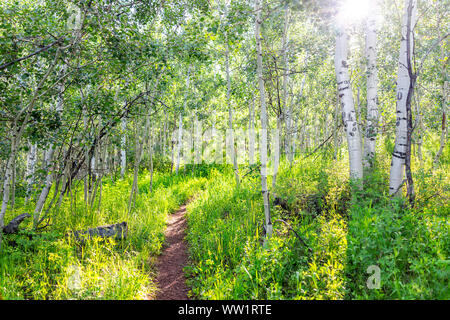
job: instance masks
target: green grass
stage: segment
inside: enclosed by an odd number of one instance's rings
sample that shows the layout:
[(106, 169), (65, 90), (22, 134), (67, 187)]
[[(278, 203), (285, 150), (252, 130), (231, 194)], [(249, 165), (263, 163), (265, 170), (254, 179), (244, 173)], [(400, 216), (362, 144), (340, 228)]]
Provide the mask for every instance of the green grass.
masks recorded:
[[(132, 182), (132, 174), (127, 175), (124, 179), (115, 181), (106, 178), (103, 186), (101, 208), (95, 203), (92, 209), (84, 205), (82, 188), (76, 188), (73, 192), (75, 198), (71, 206), (69, 196), (65, 199), (59, 211), (52, 213), (52, 225), (43, 232), (24, 231), (16, 235), (5, 236), (3, 251), (0, 255), (0, 292), (4, 299), (142, 299), (153, 294), (155, 290), (153, 265), (155, 256), (159, 254), (163, 243), (167, 216), (200, 190), (206, 181), (205, 174), (187, 175), (175, 175), (155, 172), (153, 192), (149, 193), (150, 174), (146, 171), (140, 175), (139, 184), (140, 193), (137, 197), (135, 208), (129, 212), (127, 205)], [(126, 221), (129, 229), (127, 239), (119, 242), (112, 240), (105, 241), (94, 239), (81, 246), (63, 235), (68, 231), (82, 229)], [(8, 212), (7, 221), (15, 215), (30, 209), (32, 205), (22, 206), (19, 205), (14, 212)], [(28, 230), (32, 227), (29, 222), (23, 226)]]
[[(274, 235), (265, 248), (262, 244), (262, 226), (264, 218), (258, 173), (244, 178), (239, 189), (235, 185), (231, 171), (217, 172), (200, 196), (188, 206), (188, 214), (191, 263), (187, 270), (192, 288), (191, 296), (200, 299), (450, 299), (448, 281), (450, 275), (449, 270), (450, 244), (448, 216), (450, 205), (441, 199), (448, 199), (449, 191), (448, 170), (446, 164), (432, 170), (429, 163), (422, 167), (415, 163), (415, 173), (417, 197), (417, 207), (411, 210), (402, 199), (392, 199), (387, 195), (388, 177), (388, 158), (379, 159), (373, 174), (367, 176), (364, 182), (364, 191), (354, 188), (352, 197), (352, 188), (348, 181), (348, 171), (346, 159), (335, 161), (320, 156), (316, 159), (297, 159), (292, 168), (283, 161), (279, 174), (275, 194), (284, 200), (283, 207), (272, 205), (273, 220), (286, 220), (306, 243), (309, 249), (282, 223), (274, 221)], [(366, 271), (371, 264), (380, 268), (380, 288), (368, 289), (367, 282), (372, 274)]]
[[(438, 167), (432, 168), (432, 154), (424, 152), (424, 162), (413, 162), (416, 193), (416, 207), (411, 209), (403, 198), (391, 199), (388, 194), (389, 157), (378, 157), (373, 174), (366, 174), (363, 190), (348, 182), (348, 161), (345, 156), (337, 161), (318, 154), (305, 159), (298, 157), (292, 167), (282, 160), (275, 190), (271, 191), (271, 209), (274, 226), (274, 236), (263, 246), (263, 229), (264, 219), (259, 172), (241, 166), (241, 184), (237, 189), (231, 166), (197, 166), (193, 172), (189, 166), (178, 175), (161, 172), (155, 172), (153, 192), (149, 192), (150, 175), (144, 171), (140, 176), (135, 209), (129, 211), (127, 206), (132, 176), (114, 181), (109, 178), (104, 180), (101, 209), (96, 202), (91, 210), (84, 205), (81, 184), (73, 191), (74, 202), (67, 196), (59, 211), (51, 212), (52, 225), (42, 232), (23, 231), (19, 234), (6, 237), (0, 259), (0, 292), (5, 299), (142, 299), (155, 293), (155, 257), (160, 253), (168, 214), (195, 195), (187, 207), (189, 255), (189, 264), (185, 269), (193, 298), (202, 299), (449, 299), (450, 258), (449, 197), (450, 188), (448, 162), (443, 160)], [(121, 242), (91, 240), (83, 248), (64, 236), (65, 232), (127, 220), (129, 227), (129, 238)], [(366, 285), (372, 276), (371, 265), (380, 271), (380, 287), (371, 289)], [(20, 213), (32, 210), (32, 204), (25, 205), (19, 197), (16, 210), (8, 212), (7, 220)], [(449, 151), (446, 147), (442, 159), (448, 159)], [(274, 205), (275, 196), (281, 200), (281, 204)], [(30, 231), (30, 222), (23, 226)], [(387, 154), (384, 149), (378, 154)]]

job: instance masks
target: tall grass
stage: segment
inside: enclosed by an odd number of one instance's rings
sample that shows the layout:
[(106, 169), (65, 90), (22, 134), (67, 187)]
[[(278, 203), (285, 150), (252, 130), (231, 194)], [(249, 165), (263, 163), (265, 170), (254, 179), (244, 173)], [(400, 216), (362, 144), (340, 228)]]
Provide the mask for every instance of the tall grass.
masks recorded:
[[(245, 177), (237, 189), (232, 174), (226, 171), (214, 173), (214, 178), (207, 184), (204, 192), (188, 206), (188, 214), (191, 263), (187, 270), (192, 288), (192, 296), (201, 299), (429, 299), (448, 299), (450, 295), (448, 287), (450, 245), (448, 213), (449, 179), (447, 162), (433, 169), (429, 154), (422, 164), (417, 161), (413, 164), (417, 196), (416, 208), (410, 208), (404, 199), (391, 199), (388, 194), (388, 157), (378, 158), (372, 174), (366, 173), (363, 190), (352, 187), (348, 180), (348, 163), (345, 156), (336, 162), (319, 154), (314, 158), (298, 158), (292, 167), (284, 161), (280, 168), (276, 189), (272, 191), (272, 209), (274, 224), (274, 235), (264, 248), (262, 244), (264, 218), (258, 173)], [(380, 288), (369, 288), (367, 282), (372, 274), (367, 270), (370, 265), (380, 269)]]
[[(128, 199), (132, 181), (131, 174), (120, 180), (105, 179), (102, 188), (102, 199), (100, 209), (97, 202), (91, 207), (84, 204), (82, 187), (75, 188), (72, 193), (73, 199), (66, 197), (58, 211), (51, 212), (51, 226), (42, 232), (24, 231), (16, 235), (5, 236), (4, 247), (0, 255), (0, 292), (4, 299), (143, 299), (154, 294), (155, 290), (153, 262), (160, 251), (163, 242), (167, 216), (181, 204), (200, 190), (207, 180), (202, 174), (192, 175), (174, 175), (156, 172), (154, 176), (153, 192), (150, 193), (150, 174), (144, 171), (139, 178), (139, 192), (133, 210), (128, 210)], [(93, 239), (82, 245), (73, 241), (71, 237), (63, 236), (70, 230), (81, 230), (106, 224), (118, 223), (124, 221), (128, 223), (128, 238), (122, 241)], [(13, 212), (8, 212), (7, 219), (19, 213), (31, 209), (32, 203), (27, 206), (20, 206)], [(26, 230), (30, 230), (31, 226), (24, 224)]]
[[(103, 183), (101, 207), (96, 201), (91, 209), (84, 204), (81, 184), (63, 202), (60, 210), (51, 212), (51, 224), (46, 230), (38, 232), (26, 231), (6, 237), (4, 249), (0, 256), (0, 293), (6, 299), (142, 299), (155, 293), (153, 265), (163, 243), (167, 216), (190, 197), (196, 196), (187, 206), (188, 220), (189, 264), (186, 268), (192, 298), (208, 299), (450, 299), (448, 283), (450, 277), (449, 178), (450, 148), (446, 147), (439, 163), (435, 167), (432, 161), (434, 154), (425, 148), (422, 163), (415, 158), (413, 164), (416, 193), (416, 206), (412, 209), (403, 198), (391, 199), (388, 194), (389, 156), (378, 156), (372, 173), (366, 173), (362, 188), (353, 186), (348, 180), (348, 162), (345, 151), (339, 160), (332, 160), (329, 155), (319, 153), (306, 158), (298, 157), (292, 165), (282, 160), (275, 189), (271, 191), (271, 205), (274, 233), (270, 241), (263, 245), (263, 227), (264, 219), (259, 172), (241, 166), (242, 182), (237, 188), (231, 166), (206, 166), (188, 167), (180, 171), (180, 176), (156, 171), (151, 194), (149, 173), (143, 172), (139, 178), (139, 191), (134, 209), (128, 210), (128, 199), (132, 181), (131, 174), (118, 181), (107, 178)], [(66, 232), (122, 221), (128, 221), (129, 236), (125, 241), (92, 240), (83, 246), (64, 236)], [(32, 209), (33, 203), (26, 205), (19, 197), (16, 210), (7, 212), (7, 219)], [(380, 277), (379, 288), (368, 286), (371, 266), (378, 268)], [(388, 154), (388, 140), (378, 145), (380, 155)]]

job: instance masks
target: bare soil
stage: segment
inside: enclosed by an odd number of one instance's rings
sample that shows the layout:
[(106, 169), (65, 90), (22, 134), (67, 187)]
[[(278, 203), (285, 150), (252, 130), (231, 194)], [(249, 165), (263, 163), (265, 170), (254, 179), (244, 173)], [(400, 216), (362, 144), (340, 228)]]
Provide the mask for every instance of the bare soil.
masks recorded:
[(182, 268), (188, 263), (188, 252), (187, 244), (184, 238), (187, 224), (185, 216), (186, 212), (186, 204), (184, 204), (174, 213), (169, 216), (169, 220), (165, 235), (165, 242), (163, 246), (163, 252), (158, 258), (156, 265), (158, 272), (157, 280), (158, 286), (158, 291), (156, 295), (156, 300), (188, 300), (187, 294), (189, 290), (186, 284), (186, 279)]

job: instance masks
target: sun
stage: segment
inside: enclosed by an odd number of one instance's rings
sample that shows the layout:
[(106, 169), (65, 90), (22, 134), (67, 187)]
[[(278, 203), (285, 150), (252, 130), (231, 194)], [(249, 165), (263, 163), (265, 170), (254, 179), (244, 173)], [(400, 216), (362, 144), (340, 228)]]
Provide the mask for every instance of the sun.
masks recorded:
[(337, 19), (338, 19), (338, 22), (345, 24), (350, 24), (358, 22), (364, 20), (369, 15), (370, 11), (370, 1), (374, 0), (344, 0), (339, 8)]

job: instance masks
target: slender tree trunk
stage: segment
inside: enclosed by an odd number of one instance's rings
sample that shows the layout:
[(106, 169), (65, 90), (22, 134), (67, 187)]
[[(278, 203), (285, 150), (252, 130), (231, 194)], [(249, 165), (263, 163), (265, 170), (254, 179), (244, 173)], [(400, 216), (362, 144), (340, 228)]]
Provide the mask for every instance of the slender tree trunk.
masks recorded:
[(161, 150), (163, 161), (166, 161), (166, 157), (167, 153), (166, 154), (167, 129), (167, 113), (165, 109), (164, 110), (164, 116), (163, 133), (163, 143), (162, 152)]
[(377, 29), (375, 17), (376, 16), (377, 8), (374, 0), (372, 14), (368, 16), (366, 27), (366, 47), (367, 69), (367, 120), (364, 139), (364, 150), (363, 163), (366, 168), (372, 167), (375, 154), (377, 130), (378, 130), (378, 97), (377, 90), (378, 82), (377, 59)]
[(11, 209), (14, 209), (15, 205), (16, 186), (16, 162), (15, 160), (12, 164), (13, 168), (12, 167), (11, 185)]
[[(56, 163), (53, 163), (53, 158), (56, 146), (52, 142), (49, 147), (45, 152), (45, 161), (44, 159), (45, 168), (48, 172), (45, 180), (44, 186), (39, 197), (34, 211), (33, 220), (33, 227), (36, 228), (40, 221), (40, 215), (50, 190), (53, 183), (55, 171), (57, 166)], [(63, 97), (65, 89), (65, 85), (63, 81), (58, 85), (59, 91), (56, 105), (55, 110), (60, 118), (61, 118), (63, 110), (64, 101)], [(64, 65), (60, 73), (61, 77), (65, 75), (67, 71), (67, 65)]]
[(336, 39), (335, 66), (340, 100), (342, 107), (342, 116), (347, 139), (349, 155), (350, 169), (350, 177), (353, 179), (362, 179), (363, 175), (362, 164), (361, 139), (356, 116), (349, 75), (348, 54), (348, 43), (349, 37), (344, 27), (339, 27)]
[(125, 150), (126, 144), (126, 132), (127, 124), (127, 120), (124, 116), (121, 121), (122, 128), (121, 147), (120, 151), (121, 167), (121, 178), (123, 179), (125, 174), (126, 168), (126, 161), (127, 163), (126, 154), (126, 148)]
[(416, 113), (416, 124), (415, 124), (417, 136), (417, 156), (420, 162), (420, 165), (423, 166), (422, 146), (423, 142), (423, 136), (424, 132), (423, 119), (420, 108), (420, 96), (418, 92), (419, 87), (418, 89), (417, 87), (415, 95)]
[[(57, 48), (54, 60), (48, 68), (47, 71), (38, 84), (29, 103), (21, 110), (14, 120), (11, 130), (12, 132), (10, 154), (6, 164), (5, 175), (3, 183), (3, 197), (0, 212), (0, 250), (2, 246), (2, 238), (4, 222), (4, 218), (10, 197), (10, 185), (13, 166), (13, 162), (16, 160), (17, 148), (20, 142), (22, 135), (31, 115), (31, 113), (34, 107), (44, 83), (52, 72), (57, 63), (61, 53), (62, 52)], [(16, 125), (18, 121), (24, 114), (24, 118), (20, 126)]]
[(256, 137), (255, 130), (254, 120), (255, 110), (255, 99), (254, 95), (251, 102), (249, 105), (249, 164), (251, 165), (255, 164), (255, 135)]
[[(403, 20), (402, 33), (400, 48), (397, 82), (397, 94), (396, 113), (397, 117), (396, 128), (396, 135), (393, 155), (392, 156), (390, 175), (390, 182), (389, 191), (391, 195), (395, 195), (400, 191), (403, 184), (403, 175), (405, 168), (405, 161), (407, 157), (409, 140), (408, 137), (408, 102), (410, 107), (410, 101), (412, 92), (410, 90), (411, 80), (408, 66), (412, 64), (408, 57), (411, 58), (413, 45), (412, 26), (414, 26), (416, 6), (415, 0), (405, 0), (405, 12)], [(407, 12), (411, 5), (411, 13)]]
[(447, 136), (447, 128), (446, 121), (447, 97), (447, 92), (448, 82), (446, 81), (444, 85), (443, 94), (443, 103), (442, 108), (441, 127), (440, 146), (436, 154), (433, 162), (435, 167), (437, 165), (440, 157), (446, 144)]
[(37, 156), (37, 144), (35, 143), (29, 143), (30, 151), (29, 149), (27, 160), (26, 174), (27, 188), (25, 202), (27, 203), (29, 200), (31, 196), (33, 187), (34, 187), (35, 175), (35, 171)]
[(0, 214), (0, 247), (1, 249), (2, 233), (4, 222), (4, 218), (10, 197), (11, 186), (11, 182), (13, 173), (14, 163), (15, 161), (17, 150), (18, 132), (15, 122), (12, 131), (13, 135), (11, 141), (11, 148), (10, 155), (6, 164), (5, 177), (3, 183), (3, 196), (1, 209)]
[(333, 140), (334, 142), (334, 160), (337, 160), (337, 155), (339, 146), (338, 143), (339, 134), (338, 136), (340, 126), (339, 125), (339, 93), (337, 96), (335, 109), (334, 122)]
[(150, 193), (152, 193), (153, 187), (153, 174), (154, 170), (153, 165), (153, 141), (152, 126), (152, 122), (150, 119), (149, 136), (150, 134), (149, 141), (149, 145), (150, 163)]
[(228, 121), (230, 137), (229, 144), (231, 145), (229, 146), (233, 163), (234, 172), (235, 176), (236, 186), (239, 187), (240, 183), (239, 170), (237, 161), (237, 157), (234, 143), (233, 120), (232, 110), (231, 97), (231, 83), (229, 65), (229, 50), (228, 37), (226, 33), (226, 48), (225, 57), (226, 67), (227, 89), (227, 93), (228, 115)]
[[(132, 186), (132, 188), (130, 194), (128, 206), (129, 210), (130, 210), (135, 206), (135, 202), (138, 191), (138, 176), (141, 157), (143, 146), (143, 141), (141, 141), (140, 128), (140, 122), (136, 120), (135, 137), (135, 151), (134, 172)], [(148, 128), (144, 125), (144, 134)]]
[(280, 142), (282, 127), (282, 119), (279, 115), (279, 117), (277, 117), (277, 127), (272, 137), (273, 145), (272, 143), (273, 148), (271, 148), (271, 151), (273, 159), (273, 169), (274, 167), (272, 182), (272, 187), (275, 191), (279, 166), (280, 158)]
[(186, 89), (185, 94), (184, 105), (182, 111), (181, 109), (179, 114), (178, 133), (177, 154), (176, 171), (177, 175), (179, 170), (181, 159), (182, 137), (183, 125), (183, 114), (186, 110), (189, 88), (190, 75), (191, 71), (191, 66), (189, 65), (186, 82)]
[(171, 173), (173, 173), (174, 164), (175, 150), (176, 146), (175, 144), (177, 140), (176, 133), (175, 135), (176, 119), (176, 114), (174, 111), (174, 126), (172, 131), (171, 132), (171, 142), (172, 146), (171, 161)]
[(289, 50), (288, 45), (289, 39), (289, 35), (288, 31), (289, 27), (289, 15), (290, 11), (289, 9), (288, 2), (286, 2), (285, 7), (284, 25), (282, 41), (282, 50), (284, 71), (283, 74), (283, 86), (282, 101), (284, 112), (285, 121), (286, 129), (286, 141), (285, 152), (288, 159), (291, 164), (293, 160), (292, 153), (292, 130), (291, 126), (292, 122), (292, 110), (290, 106), (288, 106), (288, 85), (289, 77), (288, 73), (289, 69), (289, 62), (288, 58)]
[(102, 184), (103, 176), (107, 174), (107, 154), (108, 156), (107, 147), (107, 143), (106, 141), (102, 153), (100, 153), (100, 165), (99, 170), (100, 168), (99, 184), (100, 186), (98, 203), (97, 207), (99, 211), (101, 210), (102, 194)]
[[(440, 146), (437, 152), (433, 161), (433, 166), (437, 166), (440, 157), (442, 153), (446, 143), (447, 137), (447, 131), (448, 131), (446, 123), (447, 119), (446, 120), (447, 103), (448, 81), (446, 81), (446, 55), (445, 51), (444, 44), (441, 43), (440, 48), (441, 49), (440, 60), (442, 64), (441, 73), (443, 79), (442, 94), (442, 106), (441, 127)], [(438, 38), (441, 39), (441, 21), (439, 18), (438, 29)]]
[(297, 143), (298, 133), (298, 119), (295, 119), (294, 122), (294, 130), (293, 134), (292, 149), (292, 157), (295, 158), (296, 152)]
[(267, 183), (267, 122), (267, 114), (265, 96), (265, 92), (263, 76), (263, 67), (261, 37), (261, 28), (262, 22), (261, 13), (260, 0), (255, 0), (255, 7), (256, 16), (255, 25), (255, 31), (257, 55), (257, 76), (258, 80), (260, 97), (261, 115), (260, 153), (261, 171), (261, 179), (262, 191), (264, 206), (266, 239), (271, 237), (273, 228), (271, 218), (270, 210), (269, 193)]

